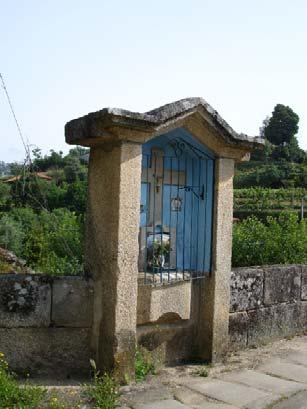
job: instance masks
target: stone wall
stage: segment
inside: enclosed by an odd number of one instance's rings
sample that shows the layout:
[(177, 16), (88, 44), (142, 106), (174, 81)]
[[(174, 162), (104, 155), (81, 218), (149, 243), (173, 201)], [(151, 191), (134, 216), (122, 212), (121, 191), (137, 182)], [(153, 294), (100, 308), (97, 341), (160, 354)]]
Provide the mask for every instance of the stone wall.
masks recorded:
[[(41, 376), (50, 374), (65, 377), (89, 374), (90, 347), (93, 309), (93, 287), (91, 282), (79, 277), (50, 277), (39, 275), (17, 274), (0, 275), (0, 352), (4, 353), (12, 369), (17, 372)], [(307, 266), (291, 265), (233, 269), (231, 275), (230, 334), (230, 348), (233, 350), (256, 346), (280, 338), (303, 332), (307, 329)], [(192, 319), (194, 306), (193, 300), (197, 298), (196, 286), (191, 286), (191, 282), (181, 282), (159, 287), (143, 286), (138, 287), (137, 334), (139, 343), (155, 353), (165, 361), (172, 362), (193, 357), (193, 352), (197, 322)]]
[(231, 276), (231, 296), (229, 333), (231, 350), (257, 346), (279, 338), (290, 336), (303, 332), (307, 329), (307, 265), (277, 265), (275, 266), (233, 269)]
[[(234, 350), (257, 346), (280, 338), (294, 335), (307, 330), (307, 265), (278, 265), (276, 266), (248, 267), (233, 269), (231, 275), (230, 302), (230, 318), (229, 329), (230, 349)], [(193, 354), (195, 336), (198, 330), (197, 323), (192, 321), (192, 314), (193, 300), (199, 296), (192, 293), (190, 282), (182, 282), (173, 285), (153, 287), (149, 286), (139, 286), (138, 303), (138, 339), (140, 344), (154, 352), (159, 352), (163, 360), (171, 362), (182, 359), (189, 359)]]
[(93, 290), (91, 283), (79, 277), (64, 277), (54, 278), (38, 275), (11, 274), (7, 275), (0, 275), (0, 351), (4, 353), (12, 370), (24, 374), (29, 372), (33, 375), (45, 375), (51, 373), (64, 377), (89, 374), (90, 344), (90, 331), (92, 315)]

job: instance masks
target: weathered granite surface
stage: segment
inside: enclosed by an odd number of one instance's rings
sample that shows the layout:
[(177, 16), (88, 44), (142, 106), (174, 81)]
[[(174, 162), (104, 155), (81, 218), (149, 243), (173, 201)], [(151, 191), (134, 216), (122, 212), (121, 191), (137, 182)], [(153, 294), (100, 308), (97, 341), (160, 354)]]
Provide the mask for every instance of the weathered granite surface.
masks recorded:
[(264, 304), (267, 305), (284, 302), (292, 302), (300, 299), (301, 273), (301, 266), (292, 265), (288, 266), (276, 266), (264, 267), (265, 280), (264, 281)]
[[(90, 282), (80, 277), (69, 277), (53, 278), (39, 275), (11, 274), (0, 276), (0, 351), (5, 353), (12, 368), (18, 371), (27, 370), (37, 374), (55, 373), (62, 367), (61, 374), (69, 375), (75, 370), (86, 372), (90, 355), (90, 330), (92, 323), (93, 293), (94, 289)], [(231, 295), (229, 329), (230, 348), (234, 350), (257, 346), (279, 338), (286, 337), (303, 332), (307, 329), (307, 301), (306, 297), (307, 277), (307, 266), (292, 265), (233, 269), (231, 277)], [(139, 344), (152, 351), (157, 358), (167, 362), (172, 362), (191, 357), (195, 340), (195, 323), (189, 318), (187, 302), (187, 293), (188, 282), (171, 288), (151, 289), (150, 294), (154, 291), (163, 293), (162, 305), (147, 303), (147, 309), (154, 308), (148, 315), (154, 322), (138, 326), (137, 335)], [(175, 306), (182, 301), (185, 306)], [(179, 296), (182, 290), (185, 296)]]
[(93, 292), (92, 283), (80, 277), (58, 277), (54, 279), (52, 287), (52, 317), (51, 315), (52, 324), (56, 326), (71, 327), (81, 327), (86, 328), (91, 327), (92, 323), (93, 299)]
[(231, 301), (230, 310), (231, 312), (242, 311), (251, 309), (258, 308), (263, 305), (263, 293), (264, 273), (262, 269), (254, 268), (241, 268), (237, 269), (233, 269), (231, 276)]
[(25, 376), (28, 372), (32, 376), (46, 376), (51, 374), (64, 379), (73, 376), (89, 375), (90, 371), (89, 359), (91, 358), (89, 349), (90, 341), (89, 329), (77, 328), (0, 328), (0, 351), (5, 354), (5, 358), (9, 363), (11, 369)]
[[(76, 144), (83, 140), (97, 137), (98, 136), (108, 138), (107, 132), (113, 125), (139, 129), (144, 129), (150, 132), (157, 130), (161, 127), (180, 119), (185, 116), (201, 110), (205, 111), (213, 125), (219, 130), (225, 141), (230, 144), (236, 144), (240, 143), (243, 145), (252, 147), (257, 146), (263, 146), (264, 140), (259, 137), (250, 137), (244, 134), (239, 134), (233, 130), (230, 126), (203, 98), (197, 97), (192, 97), (170, 103), (144, 113), (134, 112), (117, 108), (105, 108), (97, 112), (87, 114), (81, 118), (75, 119), (67, 123), (65, 127), (65, 132), (66, 142), (70, 144)], [(106, 133), (103, 135), (102, 130)]]
[(182, 320), (177, 322), (171, 323), (147, 325), (140, 325), (137, 329), (137, 340), (139, 345), (152, 352), (153, 358), (160, 364), (164, 362), (167, 363), (174, 363), (191, 358), (193, 341), (193, 325), (187, 320)]
[(48, 327), (50, 324), (51, 300), (51, 280), (47, 277), (36, 275), (14, 274), (0, 275), (0, 327)]
[(237, 349), (255, 346), (280, 338), (294, 335), (305, 331), (307, 327), (307, 266), (301, 265), (277, 265), (260, 267), (233, 269), (231, 277), (231, 299), (229, 333), (231, 349)]
[(275, 305), (269, 308), (264, 308), (247, 312), (248, 316), (248, 346), (255, 346), (270, 342), (272, 340), (292, 335), (303, 331), (305, 329), (301, 327), (300, 308), (298, 304), (292, 303), (290, 304), (283, 304)]
[(93, 290), (90, 282), (80, 277), (62, 277), (58, 278), (36, 274), (14, 274), (0, 275), (0, 352), (4, 353), (9, 364), (12, 369), (23, 374), (28, 372), (34, 375), (54, 375), (63, 377), (75, 375), (89, 374), (90, 344), (90, 328), (92, 324)]
[(307, 302), (307, 266), (302, 266), (302, 274), (301, 291), (301, 296), (302, 300), (306, 300)]
[(243, 312), (234, 313), (230, 314), (229, 325), (229, 343), (233, 349), (245, 349), (248, 345), (248, 334), (249, 318), (248, 313), (245, 311)]
[(139, 285), (138, 290), (137, 317), (137, 325), (158, 321), (161, 322), (165, 322), (174, 321), (180, 319), (190, 319), (191, 310), (191, 281), (182, 281), (166, 286), (161, 286)]

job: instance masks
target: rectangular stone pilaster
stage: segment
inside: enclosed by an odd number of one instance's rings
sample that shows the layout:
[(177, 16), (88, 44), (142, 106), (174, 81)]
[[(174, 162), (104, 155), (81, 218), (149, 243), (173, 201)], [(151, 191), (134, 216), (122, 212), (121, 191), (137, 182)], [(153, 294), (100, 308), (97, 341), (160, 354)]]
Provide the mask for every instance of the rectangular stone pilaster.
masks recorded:
[(92, 147), (90, 155), (88, 201), (85, 262), (87, 274), (93, 277), (94, 283), (94, 299), (93, 328), (91, 346), (93, 358), (100, 370), (114, 371), (121, 378), (134, 376), (134, 357), (136, 338), (138, 253), (138, 240), (141, 174), (141, 145), (124, 142), (107, 150), (99, 146)]
[(198, 295), (199, 309), (195, 309), (198, 314), (196, 321), (196, 340), (197, 342), (195, 354), (202, 359), (215, 362), (221, 359), (227, 350), (228, 342), (229, 309), (230, 301), (230, 290), (229, 286), (231, 270), (232, 240), (233, 206), (233, 188), (234, 160), (230, 159), (220, 158), (216, 160), (215, 173), (214, 219), (213, 224), (214, 228), (213, 232), (212, 255), (212, 271), (210, 276), (204, 279), (197, 280), (194, 284), (194, 293)]

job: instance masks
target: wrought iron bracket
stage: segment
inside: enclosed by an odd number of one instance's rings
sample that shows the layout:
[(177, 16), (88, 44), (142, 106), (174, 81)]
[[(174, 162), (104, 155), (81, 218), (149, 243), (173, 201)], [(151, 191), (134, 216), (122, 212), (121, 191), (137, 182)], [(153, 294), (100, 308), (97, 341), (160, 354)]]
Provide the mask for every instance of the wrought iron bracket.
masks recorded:
[[(188, 192), (192, 192), (198, 199), (205, 200), (205, 190), (204, 185), (200, 186), (191, 186), (185, 185), (187, 186), (179, 187), (179, 189), (180, 189), (186, 190), (184, 191)], [(198, 193), (194, 190), (197, 189), (198, 189), (200, 193)]]

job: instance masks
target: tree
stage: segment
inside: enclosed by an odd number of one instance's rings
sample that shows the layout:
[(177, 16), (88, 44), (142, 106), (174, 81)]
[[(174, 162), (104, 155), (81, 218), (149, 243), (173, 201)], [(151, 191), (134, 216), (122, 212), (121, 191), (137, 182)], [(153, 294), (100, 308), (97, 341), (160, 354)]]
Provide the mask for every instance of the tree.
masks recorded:
[(273, 144), (279, 146), (289, 144), (293, 137), (298, 132), (298, 128), (299, 116), (289, 107), (278, 103), (275, 107), (271, 117), (264, 131), (265, 137)]
[(267, 127), (269, 123), (270, 119), (270, 117), (268, 116), (263, 120), (262, 125), (259, 129), (259, 134), (261, 138), (265, 138), (265, 130)]
[(82, 166), (78, 157), (70, 157), (66, 160), (66, 164), (63, 170), (64, 170), (64, 174), (67, 182), (72, 183), (78, 180), (85, 180), (87, 176), (87, 169), (83, 164)]
[(56, 152), (52, 149), (51, 148), (50, 153), (51, 154), (42, 156), (41, 151), (41, 149), (37, 148), (31, 151), (34, 157), (33, 164), (33, 170), (38, 171), (46, 171), (50, 169), (51, 168), (55, 169), (62, 168), (64, 165), (63, 153), (62, 151)]
[(305, 161), (306, 157), (306, 153), (299, 147), (297, 137), (293, 136), (289, 143), (284, 146), (277, 146), (272, 153), (271, 157), (279, 161), (302, 163)]

